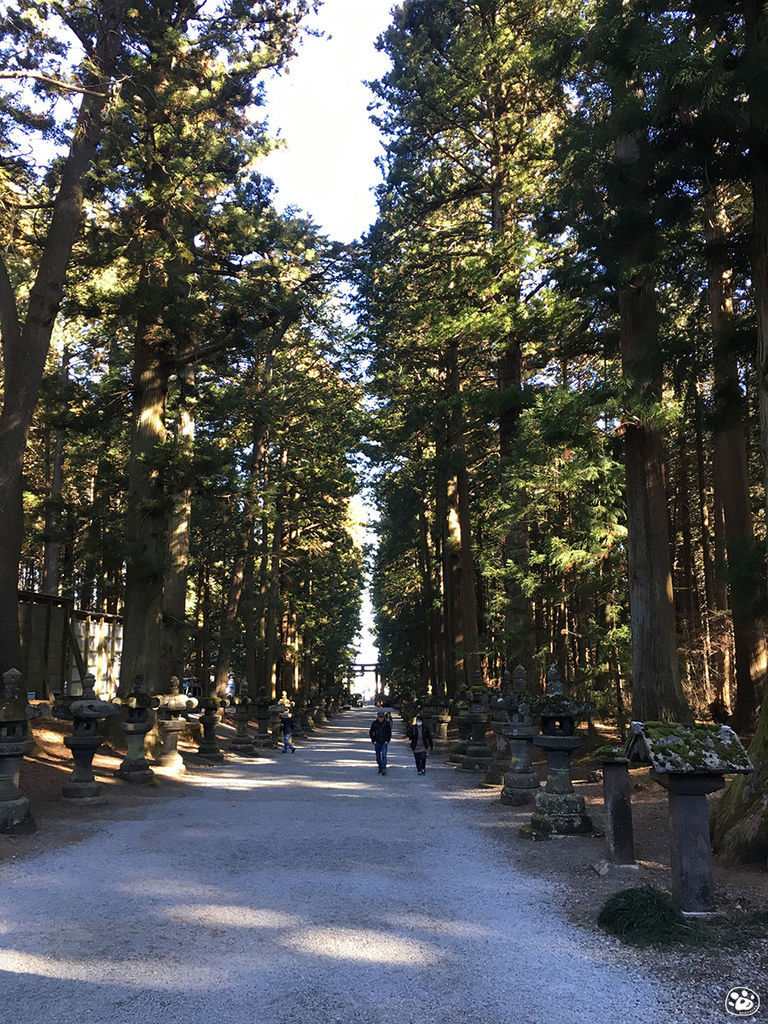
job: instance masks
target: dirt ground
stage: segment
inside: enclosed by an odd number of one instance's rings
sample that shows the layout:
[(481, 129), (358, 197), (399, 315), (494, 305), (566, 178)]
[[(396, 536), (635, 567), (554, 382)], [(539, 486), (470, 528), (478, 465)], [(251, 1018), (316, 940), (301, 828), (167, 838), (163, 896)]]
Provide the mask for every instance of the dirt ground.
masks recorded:
[[(606, 858), (605, 838), (574, 838), (534, 842), (521, 838), (519, 830), (529, 820), (531, 807), (515, 808), (499, 804), (497, 791), (478, 787), (481, 776), (459, 771), (442, 773), (440, 782), (463, 799), (476, 799), (485, 803), (484, 826), (506, 844), (511, 863), (523, 872), (550, 880), (555, 900), (570, 920), (588, 929), (597, 929), (597, 914), (609, 895), (618, 890), (646, 884), (669, 891), (670, 879), (666, 792), (650, 779), (647, 768), (631, 769), (633, 820), (637, 871), (611, 867), (602, 875), (596, 869)], [(134, 787), (113, 778), (121, 756), (109, 747), (101, 747), (94, 759), (94, 776), (109, 788), (109, 803), (103, 807), (73, 807), (61, 799), (61, 785), (71, 772), (70, 753), (62, 741), (68, 726), (50, 719), (32, 723), (38, 749), (23, 764), (20, 788), (29, 799), (39, 828), (31, 835), (10, 837), (0, 835), (0, 861), (10, 857), (33, 855), (53, 844), (64, 845), (75, 842), (99, 828), (102, 821), (140, 815), (142, 803), (183, 789), (183, 780), (159, 773), (155, 787)], [(662, 974), (671, 983), (704, 991), (714, 980), (755, 987), (768, 1003), (768, 935), (741, 944), (666, 951), (617, 946), (617, 956)], [(763, 867), (738, 867), (713, 861), (718, 910), (735, 922), (754, 911), (768, 911), (768, 871)], [(574, 785), (585, 797), (589, 814), (598, 831), (604, 826), (602, 782), (593, 780), (597, 765), (584, 755), (573, 764)], [(181, 753), (192, 754), (194, 747), (188, 742), (180, 742)], [(544, 762), (534, 762), (544, 775)], [(709, 798), (714, 806), (718, 794)]]

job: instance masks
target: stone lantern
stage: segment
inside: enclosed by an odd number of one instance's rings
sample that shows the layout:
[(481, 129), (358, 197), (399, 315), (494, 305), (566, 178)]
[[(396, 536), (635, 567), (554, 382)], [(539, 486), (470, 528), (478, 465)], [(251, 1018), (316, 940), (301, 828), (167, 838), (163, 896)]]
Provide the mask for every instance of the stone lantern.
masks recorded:
[(168, 693), (158, 695), (159, 705), (157, 716), (157, 724), (162, 743), (160, 753), (157, 759), (159, 766), (177, 771), (185, 770), (184, 762), (177, 748), (179, 735), (188, 723), (187, 714), (196, 708), (198, 703), (197, 699), (180, 692), (179, 678), (173, 675), (170, 682), (170, 688)]
[(328, 721), (325, 708), (325, 703), (322, 697), (319, 693), (316, 693), (312, 701), (312, 717), (314, 722), (318, 725), (326, 724)]
[(468, 771), (486, 771), (491, 763), (492, 752), (486, 741), (486, 735), (490, 718), (490, 695), (488, 688), (477, 682), (469, 691), (469, 706), (468, 715), (470, 723), (470, 737), (459, 765), (461, 769)]
[(72, 751), (74, 766), (72, 775), (62, 788), (64, 798), (91, 804), (101, 804), (106, 801), (101, 792), (101, 784), (95, 781), (92, 766), (94, 754), (104, 740), (100, 727), (101, 722), (122, 712), (120, 706), (96, 698), (94, 690), (95, 678), (92, 674), (86, 674), (82, 684), (74, 681), (68, 688), (67, 695), (53, 706), (53, 717), (72, 721), (72, 735), (64, 737), (64, 743)]
[(231, 741), (229, 751), (237, 756), (252, 757), (256, 754), (252, 738), (248, 731), (248, 724), (254, 712), (256, 704), (246, 693), (241, 693), (235, 697), (227, 714), (235, 724), (236, 734)]
[(532, 767), (533, 742), (539, 731), (534, 721), (531, 697), (522, 692), (517, 692), (508, 710), (509, 723), (505, 729), (510, 749), (510, 765), (504, 776), (504, 782), (500, 797), (502, 803), (506, 805), (521, 806), (533, 802), (540, 785), (538, 776)]
[(512, 680), (509, 670), (504, 671), (501, 686), (501, 692), (499, 696), (491, 699), (490, 706), (490, 726), (495, 738), (495, 744), (484, 781), (480, 783), (480, 787), (493, 788), (500, 786), (503, 782), (504, 775), (510, 763), (511, 753), (508, 740), (509, 708), (514, 696), (511, 690)]
[(126, 737), (126, 756), (115, 771), (116, 776), (130, 783), (149, 783), (154, 779), (154, 775), (144, 751), (144, 744), (147, 733), (153, 728), (155, 721), (155, 712), (159, 705), (159, 699), (147, 693), (143, 676), (138, 675), (135, 680), (133, 692), (122, 701), (118, 701), (125, 709), (125, 717), (121, 725)]
[(588, 835), (593, 833), (592, 822), (585, 812), (585, 800), (582, 794), (575, 794), (570, 775), (570, 762), (573, 751), (583, 744), (583, 740), (576, 735), (575, 720), (590, 714), (595, 710), (592, 704), (571, 700), (563, 695), (561, 678), (554, 664), (547, 673), (547, 694), (538, 700), (535, 709), (540, 714), (542, 734), (533, 739), (534, 745), (544, 750), (547, 760), (547, 782), (544, 790), (537, 793), (534, 811), (526, 833), (534, 837)]
[(455, 694), (451, 707), (451, 719), (456, 725), (458, 733), (458, 741), (452, 746), (448, 760), (450, 763), (461, 764), (471, 738), (471, 728), (472, 722), (469, 711), (470, 705), (470, 692), (468, 686), (463, 685)]
[(681, 911), (688, 914), (706, 914), (714, 909), (714, 888), (712, 875), (709, 820), (706, 796), (724, 787), (726, 774), (748, 773), (754, 770), (747, 754), (734, 731), (725, 725), (686, 725), (678, 723), (633, 722), (627, 752), (629, 761), (651, 765), (651, 778), (668, 791), (671, 853), (672, 898)]
[(22, 692), (22, 674), (16, 669), (10, 669), (3, 674), (0, 686), (0, 834), (25, 834), (33, 832), (36, 826), (31, 814), (29, 800), (18, 789), (21, 766), (24, 756), (31, 752), (35, 743), (29, 732), (29, 719), (36, 716)]
[(450, 711), (450, 702), (443, 690), (438, 690), (431, 695), (430, 704), (432, 711), (432, 734), (434, 745), (440, 749), (444, 749), (448, 741), (448, 728), (451, 720)]
[(229, 698), (211, 695), (199, 699), (197, 719), (202, 729), (202, 734), (197, 751), (199, 757), (209, 762), (224, 762), (224, 755), (221, 750), (216, 732), (216, 728), (221, 721), (224, 710), (230, 703)]
[(252, 742), (261, 747), (266, 747), (271, 746), (273, 742), (270, 725), (271, 720), (270, 701), (266, 694), (266, 690), (262, 687), (259, 691), (254, 703), (254, 710), (253, 714), (257, 723), (257, 733), (255, 738)]

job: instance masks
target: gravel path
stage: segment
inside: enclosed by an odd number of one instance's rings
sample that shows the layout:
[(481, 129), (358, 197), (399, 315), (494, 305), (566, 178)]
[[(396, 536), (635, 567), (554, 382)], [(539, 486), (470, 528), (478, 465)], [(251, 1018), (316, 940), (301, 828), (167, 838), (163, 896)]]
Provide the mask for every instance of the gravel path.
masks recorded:
[(612, 1024), (627, 1020), (658, 1024), (684, 1019), (670, 1012), (661, 986), (612, 962), (612, 942), (567, 924), (558, 915), (545, 882), (519, 874), (509, 866), (501, 844), (482, 830), (483, 803), (458, 800), (441, 782), (452, 769), (431, 758), (426, 776), (417, 776), (409, 748), (395, 741), (390, 747), (391, 771), (379, 777), (366, 731), (374, 713), (366, 709), (346, 713), (302, 744), (295, 754), (271, 753), (268, 760), (228, 762), (213, 771), (189, 776), (189, 790), (145, 802), (135, 820), (105, 820), (82, 842), (0, 865), (0, 1004), (3, 1021), (33, 1020), (37, 1024), (128, 1024), (146, 1021), (233, 1024), (421, 1024)]

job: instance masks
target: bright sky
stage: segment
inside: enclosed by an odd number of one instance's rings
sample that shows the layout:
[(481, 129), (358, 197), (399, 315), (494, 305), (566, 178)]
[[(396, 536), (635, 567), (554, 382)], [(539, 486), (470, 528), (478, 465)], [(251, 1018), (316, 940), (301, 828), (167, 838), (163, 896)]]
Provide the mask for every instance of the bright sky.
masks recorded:
[(387, 70), (388, 60), (374, 49), (375, 39), (390, 23), (394, 0), (324, 0), (317, 16), (306, 24), (325, 33), (325, 38), (305, 38), (287, 74), (276, 77), (268, 89), (267, 111), (272, 132), (278, 132), (287, 147), (270, 155), (261, 169), (279, 186), (278, 206), (294, 206), (311, 215), (315, 222), (333, 238), (348, 242), (361, 235), (375, 218), (375, 204), (371, 189), (380, 181), (374, 162), (381, 151), (376, 128), (370, 123), (367, 108), (373, 96), (362, 82), (378, 78)]
[[(308, 23), (325, 34), (324, 38), (306, 37), (288, 72), (274, 79), (267, 92), (267, 111), (272, 132), (278, 132), (286, 146), (269, 156), (261, 168), (278, 186), (277, 206), (293, 206), (311, 215), (314, 221), (335, 240), (351, 241), (365, 232), (375, 218), (375, 203), (372, 190), (381, 178), (374, 162), (381, 149), (376, 128), (370, 122), (367, 108), (373, 96), (363, 83), (380, 77), (387, 70), (388, 60), (374, 48), (374, 41), (390, 23), (394, 0), (324, 0), (317, 16)], [(358, 661), (369, 663), (378, 660), (371, 628), (372, 612), (368, 593), (364, 594), (363, 633), (358, 639)], [(373, 674), (354, 681), (352, 689), (372, 696), (374, 687)]]

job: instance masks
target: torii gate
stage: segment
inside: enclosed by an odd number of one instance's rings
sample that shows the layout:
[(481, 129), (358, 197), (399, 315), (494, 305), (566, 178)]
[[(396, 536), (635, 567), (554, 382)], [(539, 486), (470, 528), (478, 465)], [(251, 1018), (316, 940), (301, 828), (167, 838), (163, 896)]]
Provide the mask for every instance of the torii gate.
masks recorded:
[(352, 667), (354, 674), (363, 676), (369, 672), (373, 672), (375, 679), (375, 691), (378, 695), (379, 689), (379, 682), (381, 674), (380, 663), (353, 663)]

